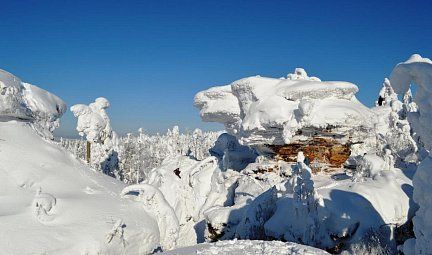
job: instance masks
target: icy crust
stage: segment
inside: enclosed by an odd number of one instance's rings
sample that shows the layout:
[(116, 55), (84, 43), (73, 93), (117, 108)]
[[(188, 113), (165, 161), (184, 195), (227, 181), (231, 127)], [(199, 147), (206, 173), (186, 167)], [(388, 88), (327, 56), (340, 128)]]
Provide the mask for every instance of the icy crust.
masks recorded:
[(13, 118), (30, 120), (39, 124), (41, 127), (50, 132), (59, 126), (59, 118), (63, 115), (66, 110), (66, 105), (60, 98), (36, 86), (23, 82), (15, 76), (5, 71), (0, 69), (0, 118)]
[(8, 254), (26, 254), (30, 253), (43, 254), (148, 254), (160, 246), (159, 222), (142, 208), (142, 204), (120, 196), (124, 184), (112, 178), (92, 170), (78, 161), (68, 152), (54, 144), (44, 140), (34, 132), (28, 123), (10, 121), (0, 123), (0, 225), (2, 229), (2, 237), (0, 241), (1, 253)]
[(244, 240), (232, 240), (230, 241), (221, 241), (214, 243), (207, 243), (194, 246), (181, 248), (163, 253), (161, 254), (174, 255), (206, 254), (223, 255), (229, 254), (234, 255), (253, 255), (257, 254), (276, 255), (298, 255), (302, 254), (315, 255), (324, 255), (329, 253), (319, 249), (295, 243), (275, 241)]
[(308, 77), (304, 69), (296, 69), (295, 73), (290, 75), (286, 78), (279, 79), (256, 76), (242, 79), (225, 86), (214, 87), (198, 93), (195, 97), (195, 106), (199, 108), (201, 117), (204, 121), (219, 122), (224, 124), (228, 132), (234, 135), (243, 143), (248, 145), (263, 144), (281, 144), (288, 143), (302, 127), (351, 126), (373, 126), (373, 113), (359, 102), (354, 96), (358, 89), (356, 85), (346, 82), (323, 82), (314, 77)]
[[(422, 58), (419, 54), (414, 54), (405, 62), (399, 63), (394, 69), (390, 77), (391, 84), (397, 93), (403, 93), (408, 92), (411, 84), (417, 85), (417, 91), (414, 97), (414, 101), (418, 108), (418, 113), (407, 116), (416, 135), (418, 135), (426, 150), (430, 151), (432, 147), (432, 134), (431, 130), (432, 122), (432, 101), (431, 97), (432, 73), (432, 61), (427, 58)], [(413, 179), (414, 191), (413, 196), (415, 201), (420, 207), (414, 218), (414, 231), (416, 236), (415, 247), (416, 254), (432, 254), (432, 248), (431, 244), (432, 240), (432, 202), (430, 192), (430, 184), (432, 181), (432, 172), (431, 170), (432, 162), (430, 153), (419, 165)]]

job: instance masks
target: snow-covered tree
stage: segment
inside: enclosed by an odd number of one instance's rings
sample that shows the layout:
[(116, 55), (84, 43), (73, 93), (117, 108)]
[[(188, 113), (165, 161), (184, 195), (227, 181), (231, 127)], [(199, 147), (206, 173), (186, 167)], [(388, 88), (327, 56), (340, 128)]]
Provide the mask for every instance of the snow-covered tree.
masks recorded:
[[(319, 207), (324, 207), (324, 202), (321, 196), (315, 191), (313, 179), (311, 179), (312, 173), (311, 169), (303, 162), (305, 158), (303, 152), (299, 152), (297, 156), (297, 163), (293, 170), (293, 195), (295, 215), (293, 221), (293, 228), (284, 235), (286, 240), (301, 241), (300, 243), (317, 246), (322, 242), (322, 237), (320, 234), (320, 224), (322, 220), (320, 216)], [(301, 226), (297, 225), (301, 221)]]
[[(119, 165), (118, 165), (117, 178), (121, 178), (125, 183), (139, 183), (146, 179), (148, 171), (160, 165), (164, 159), (180, 155), (191, 156), (201, 160), (211, 155), (209, 151), (215, 143), (221, 132), (204, 132), (200, 129), (196, 129), (193, 134), (187, 133), (180, 133), (176, 127), (164, 134), (160, 134), (152, 135), (145, 133), (144, 129), (140, 128), (138, 134), (130, 133), (123, 137), (117, 138), (118, 145), (115, 146), (115, 150), (118, 154)], [(69, 139), (61, 138), (59, 143), (73, 153), (77, 158), (85, 159), (86, 149), (86, 140)], [(92, 158), (103, 152), (104, 145), (95, 143), (91, 145)], [(92, 164), (93, 167), (102, 171), (101, 164)]]
[(393, 87), (391, 86), (390, 82), (386, 77), (379, 93), (379, 97), (377, 101), (375, 103), (376, 106), (390, 105), (390, 104), (393, 100), (397, 100), (397, 95), (394, 91)]
[(410, 123), (407, 119), (407, 109), (409, 106), (411, 110), (414, 107), (409, 98), (409, 94), (408, 91), (404, 98), (404, 104), (400, 101), (392, 86), (391, 82), (386, 78), (383, 84), (383, 88), (381, 89), (379, 99), (376, 103), (377, 107), (375, 109), (379, 115), (379, 119), (382, 123), (376, 131), (377, 154), (385, 158), (387, 148), (391, 153), (397, 162), (415, 162), (417, 158), (416, 154), (418, 150), (417, 144), (412, 137)]
[(92, 144), (91, 163), (95, 168), (99, 169), (106, 174), (117, 178), (118, 179), (124, 179), (118, 168), (118, 154), (117, 150), (118, 140), (116, 133), (112, 130), (109, 117), (106, 110), (110, 105), (108, 100), (102, 97), (98, 98), (92, 103), (88, 105), (78, 104), (71, 107), (71, 111), (73, 112), (74, 116), (78, 118), (77, 126), (77, 130), (81, 136), (86, 138), (89, 143)]

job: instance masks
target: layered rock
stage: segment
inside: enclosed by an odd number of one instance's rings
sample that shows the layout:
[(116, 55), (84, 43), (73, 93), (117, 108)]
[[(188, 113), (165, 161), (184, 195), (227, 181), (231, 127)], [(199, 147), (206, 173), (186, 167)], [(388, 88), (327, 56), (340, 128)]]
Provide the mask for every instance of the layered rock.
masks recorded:
[[(202, 119), (206, 121), (223, 123), (227, 131), (238, 138), (240, 143), (254, 147), (263, 153), (268, 148), (279, 150), (282, 145), (293, 144), (292, 149), (304, 144), (314, 143), (314, 138), (322, 137), (329, 141), (327, 145), (321, 146), (317, 152), (309, 155), (313, 159), (320, 150), (324, 150), (332, 144), (337, 145), (342, 149), (347, 142), (362, 142), (366, 136), (370, 135), (375, 123), (374, 113), (356, 99), (355, 95), (358, 91), (357, 86), (349, 82), (335, 81), (322, 81), (315, 77), (308, 77), (306, 72), (298, 67), (293, 74), (289, 74), (287, 78), (276, 79), (257, 76), (242, 79), (225, 86), (214, 87), (198, 93), (195, 97), (195, 106), (199, 108)], [(340, 166), (340, 161), (351, 153), (342, 150), (343, 156), (334, 161), (329, 154), (320, 158), (335, 166)], [(271, 145), (265, 148), (261, 145)]]

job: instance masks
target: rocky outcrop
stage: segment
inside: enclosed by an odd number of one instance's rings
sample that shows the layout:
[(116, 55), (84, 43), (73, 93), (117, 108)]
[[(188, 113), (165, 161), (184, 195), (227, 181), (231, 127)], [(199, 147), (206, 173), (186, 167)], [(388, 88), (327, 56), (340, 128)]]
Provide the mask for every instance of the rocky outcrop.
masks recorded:
[(309, 139), (306, 141), (297, 141), (289, 144), (283, 145), (267, 145), (273, 153), (274, 153), (275, 157), (283, 160), (289, 162), (296, 162), (296, 158), (299, 151), (301, 151), (306, 155), (306, 159), (309, 163), (316, 162), (324, 166), (328, 166), (334, 168), (338, 168), (342, 167), (344, 163), (349, 157), (351, 153), (350, 146), (349, 144), (343, 144), (334, 139), (328, 138), (312, 137), (314, 138)]

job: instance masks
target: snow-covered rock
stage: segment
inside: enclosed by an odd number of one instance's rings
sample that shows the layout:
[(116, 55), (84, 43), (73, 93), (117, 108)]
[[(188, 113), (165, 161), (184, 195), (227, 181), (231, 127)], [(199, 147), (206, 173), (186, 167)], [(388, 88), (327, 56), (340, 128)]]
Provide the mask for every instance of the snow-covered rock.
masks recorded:
[(205, 121), (219, 122), (224, 124), (227, 131), (238, 138), (245, 145), (267, 144), (287, 144), (302, 127), (315, 127), (320, 128), (345, 126), (352, 127), (361, 126), (372, 127), (374, 118), (372, 112), (358, 101), (354, 96), (358, 89), (356, 85), (346, 82), (323, 82), (316, 78), (310, 78), (303, 69), (297, 69), (294, 74), (289, 75), (287, 79), (279, 79), (256, 76), (242, 79), (225, 86), (214, 87), (198, 93), (195, 97), (195, 104), (200, 110), (201, 117)]
[[(432, 61), (427, 58), (423, 58), (417, 54), (413, 54), (407, 61), (400, 63), (394, 68), (390, 77), (390, 81), (397, 93), (406, 93), (412, 84), (418, 85), (414, 98), (414, 101), (418, 107), (418, 111), (414, 118), (409, 119), (414, 130), (421, 140), (424, 145), (426, 150), (430, 151), (432, 147), (432, 132), (430, 127), (432, 126), (432, 95), (431, 91), (432, 81)], [(432, 240), (432, 197), (430, 189), (430, 184), (432, 181), (432, 159), (430, 154), (419, 165), (413, 179), (414, 192), (413, 196), (415, 201), (420, 207), (413, 220), (414, 224), (414, 231), (416, 236), (415, 247), (416, 254), (432, 254), (432, 248), (431, 244)]]
[(5, 71), (0, 69), (0, 119), (23, 119), (38, 124), (38, 128), (49, 133), (59, 126), (59, 118), (63, 115), (66, 110), (66, 105), (61, 99), (45, 90), (33, 85), (23, 82), (17, 77)]
[(162, 195), (174, 212), (179, 224), (180, 233), (177, 242), (177, 246), (183, 246), (192, 245), (204, 240), (203, 228), (201, 232), (198, 231), (199, 225), (203, 223), (205, 210), (213, 206), (222, 206), (230, 200), (229, 188), (235, 182), (228, 179), (232, 176), (232, 171), (223, 173), (218, 166), (217, 158), (213, 157), (209, 157), (201, 161), (185, 156), (179, 156), (172, 158), (167, 158), (161, 165), (150, 172), (144, 183), (155, 187)]

